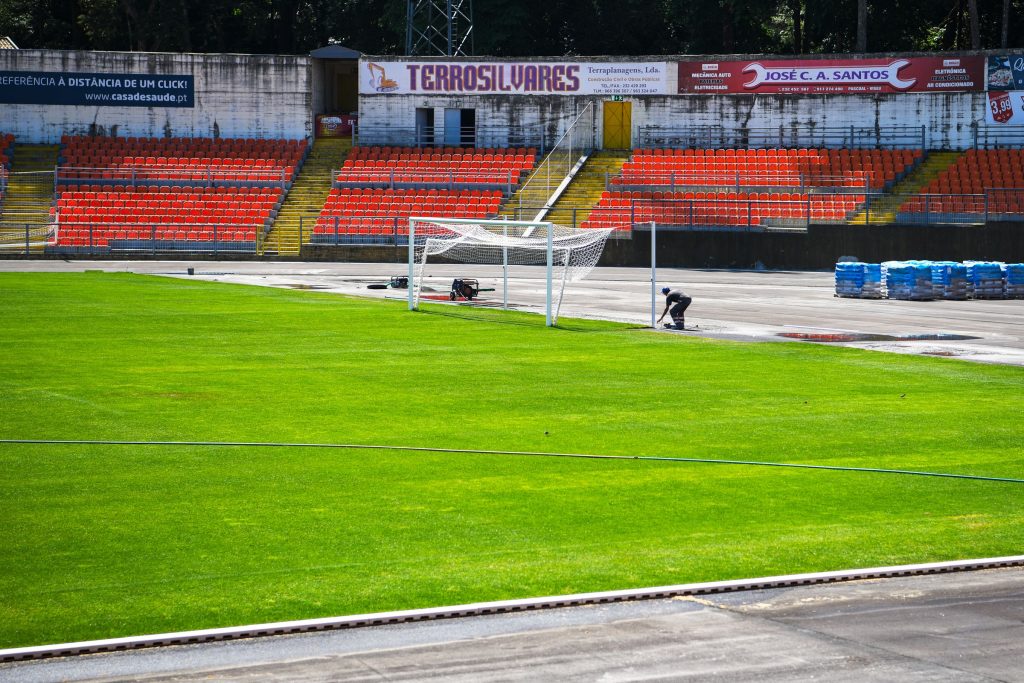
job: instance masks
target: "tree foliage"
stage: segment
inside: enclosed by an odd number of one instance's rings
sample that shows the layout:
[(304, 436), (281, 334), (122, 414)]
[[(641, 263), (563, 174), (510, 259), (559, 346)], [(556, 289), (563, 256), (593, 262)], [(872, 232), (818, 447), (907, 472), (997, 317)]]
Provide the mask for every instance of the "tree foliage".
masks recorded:
[[(858, 6), (863, 0), (591, 0), (475, 0), (474, 54), (503, 56), (735, 54), (768, 53), (783, 55), (854, 52), (856, 48)], [(301, 54), (330, 43), (339, 43), (369, 54), (403, 54), (405, 47), (406, 3), (396, 0), (169, 0), (0, 0), (0, 35), (9, 35), (23, 48)], [(974, 39), (981, 48), (999, 48), (1002, 39), (1004, 10), (1008, 9), (1007, 42), (1011, 49), (1024, 28), (1023, 0), (867, 0), (867, 50), (873, 52), (970, 49)]]

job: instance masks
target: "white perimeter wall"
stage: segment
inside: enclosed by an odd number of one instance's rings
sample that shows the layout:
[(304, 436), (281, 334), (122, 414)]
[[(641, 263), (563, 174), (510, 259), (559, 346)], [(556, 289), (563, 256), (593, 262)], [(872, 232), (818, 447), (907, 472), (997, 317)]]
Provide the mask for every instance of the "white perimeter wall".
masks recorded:
[(157, 76), (190, 75), (194, 76), (195, 104), (194, 108), (41, 105), (33, 104), (0, 104), (0, 132), (13, 133), (21, 143), (57, 143), (62, 134), (171, 137), (307, 138), (313, 134), (310, 58), (301, 56), (138, 53), (32, 50), (0, 50), (0, 71), (23, 71), (140, 74)]
[[(672, 128), (719, 126), (728, 129), (756, 128), (775, 129), (794, 129), (867, 127), (926, 126), (928, 149), (963, 149), (973, 146), (975, 122), (985, 123), (988, 95), (984, 92), (966, 93), (904, 93), (868, 95), (689, 95), (624, 97), (632, 106), (633, 145), (638, 145), (641, 126)], [(444, 108), (475, 108), (477, 126), (488, 132), (506, 127), (513, 132), (543, 129), (546, 144), (557, 138), (589, 100), (595, 102), (597, 127), (595, 145), (602, 146), (601, 126), (603, 101), (610, 98), (584, 96), (518, 95), (431, 95), (362, 94), (359, 99), (359, 141), (363, 144), (412, 144), (417, 107), (433, 108), (437, 144), (443, 144)], [(667, 88), (670, 93), (677, 89), (677, 69), (670, 59)], [(478, 146), (499, 146), (505, 142), (486, 138), (478, 142)]]
[[(642, 126), (678, 129), (689, 127), (718, 126), (728, 129), (757, 128), (810, 130), (824, 128), (926, 126), (928, 149), (963, 149), (973, 146), (974, 123), (984, 123), (986, 92), (933, 94), (917, 93), (863, 96), (859, 95), (762, 95), (706, 96), (698, 95), (625, 97), (632, 105), (633, 142), (636, 146)], [(527, 96), (451, 96), (360, 95), (359, 143), (365, 144), (414, 144), (413, 135), (417, 108), (434, 108), (436, 144), (443, 144), (444, 108), (475, 108), (477, 127), (486, 132), (478, 146), (496, 146), (508, 143), (490, 136), (505, 127), (513, 133), (512, 144), (519, 146), (516, 135), (542, 130), (547, 144), (556, 139), (589, 101), (595, 101), (597, 129), (595, 144), (601, 146), (602, 99), (593, 97)]]
[(477, 147), (532, 146), (540, 143), (522, 141), (544, 139), (546, 148), (551, 146), (592, 99), (587, 97), (490, 95), (476, 96), (447, 96), (361, 95), (359, 101), (358, 143), (366, 145), (385, 144), (414, 145), (416, 114), (418, 108), (434, 109), (435, 144), (444, 145), (445, 109), (475, 109), (478, 134)]
[(669, 128), (687, 126), (720, 126), (727, 129), (740, 129), (744, 128), (813, 130), (823, 128), (881, 128), (907, 126), (916, 127), (925, 126), (927, 137), (926, 146), (931, 149), (949, 148), (953, 150), (972, 146), (974, 131), (972, 124), (980, 119), (983, 123), (987, 101), (985, 93), (907, 93), (880, 95), (766, 95), (700, 96), (692, 95), (634, 100), (633, 109), (634, 140), (639, 125), (651, 125)]

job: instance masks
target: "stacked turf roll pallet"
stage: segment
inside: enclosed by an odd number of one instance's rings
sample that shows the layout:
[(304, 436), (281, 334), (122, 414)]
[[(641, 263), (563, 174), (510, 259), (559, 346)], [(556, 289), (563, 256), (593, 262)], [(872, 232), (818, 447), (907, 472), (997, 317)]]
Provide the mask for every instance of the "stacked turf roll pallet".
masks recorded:
[(969, 284), (969, 296), (973, 299), (1001, 299), (1004, 295), (1004, 288), (1002, 264), (998, 262), (978, 262), (966, 262)]
[(836, 295), (845, 298), (882, 298), (881, 279), (881, 265), (858, 262), (836, 263), (835, 278)]
[(935, 297), (950, 300), (966, 300), (969, 293), (967, 267), (962, 263), (947, 261), (930, 262), (933, 291)]
[(881, 264), (881, 273), (885, 296), (890, 299), (905, 300), (930, 300), (934, 298), (932, 282), (931, 269), (928, 264), (918, 261), (888, 261)]
[(864, 280), (864, 268), (865, 264), (858, 262), (851, 263), (847, 262), (836, 263), (835, 270), (835, 292), (836, 296), (848, 298), (860, 298), (862, 295), (862, 291)]
[(835, 295), (844, 298), (883, 298), (918, 301), (936, 299), (955, 300), (978, 299), (1024, 299), (1024, 264), (1009, 264), (987, 261), (970, 261), (966, 262), (913, 260), (915, 261), (889, 261), (878, 264), (855, 262), (837, 263), (835, 269)]
[(1020, 299), (1024, 298), (1024, 264), (1005, 264), (1003, 269), (1005, 277), (1004, 294), (1005, 298), (1010, 299)]

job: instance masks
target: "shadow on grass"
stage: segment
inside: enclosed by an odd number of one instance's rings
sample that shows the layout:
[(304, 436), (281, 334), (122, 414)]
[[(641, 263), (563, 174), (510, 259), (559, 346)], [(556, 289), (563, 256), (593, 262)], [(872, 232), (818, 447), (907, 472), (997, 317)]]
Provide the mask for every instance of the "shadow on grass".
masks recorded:
[[(532, 328), (544, 328), (545, 320), (542, 315), (512, 311), (480, 309), (464, 307), (454, 308), (446, 306), (421, 307), (418, 312), (422, 314), (472, 321)], [(608, 321), (565, 318), (559, 320), (553, 329), (563, 331), (584, 333), (625, 331), (651, 328), (641, 325)]]

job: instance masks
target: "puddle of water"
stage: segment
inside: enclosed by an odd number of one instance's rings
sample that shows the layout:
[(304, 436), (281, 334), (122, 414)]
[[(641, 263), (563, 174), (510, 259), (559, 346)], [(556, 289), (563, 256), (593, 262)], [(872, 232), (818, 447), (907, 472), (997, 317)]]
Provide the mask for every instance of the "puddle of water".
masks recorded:
[(327, 289), (330, 287), (327, 285), (316, 285), (312, 284), (292, 283), (287, 283), (282, 286), (294, 289), (301, 290), (308, 290)]
[(816, 342), (829, 342), (833, 343), (885, 341), (889, 342), (902, 341), (954, 341), (978, 339), (972, 336), (942, 333), (931, 333), (904, 335), (895, 335), (860, 333), (819, 333), (785, 332), (777, 335), (785, 338)]

